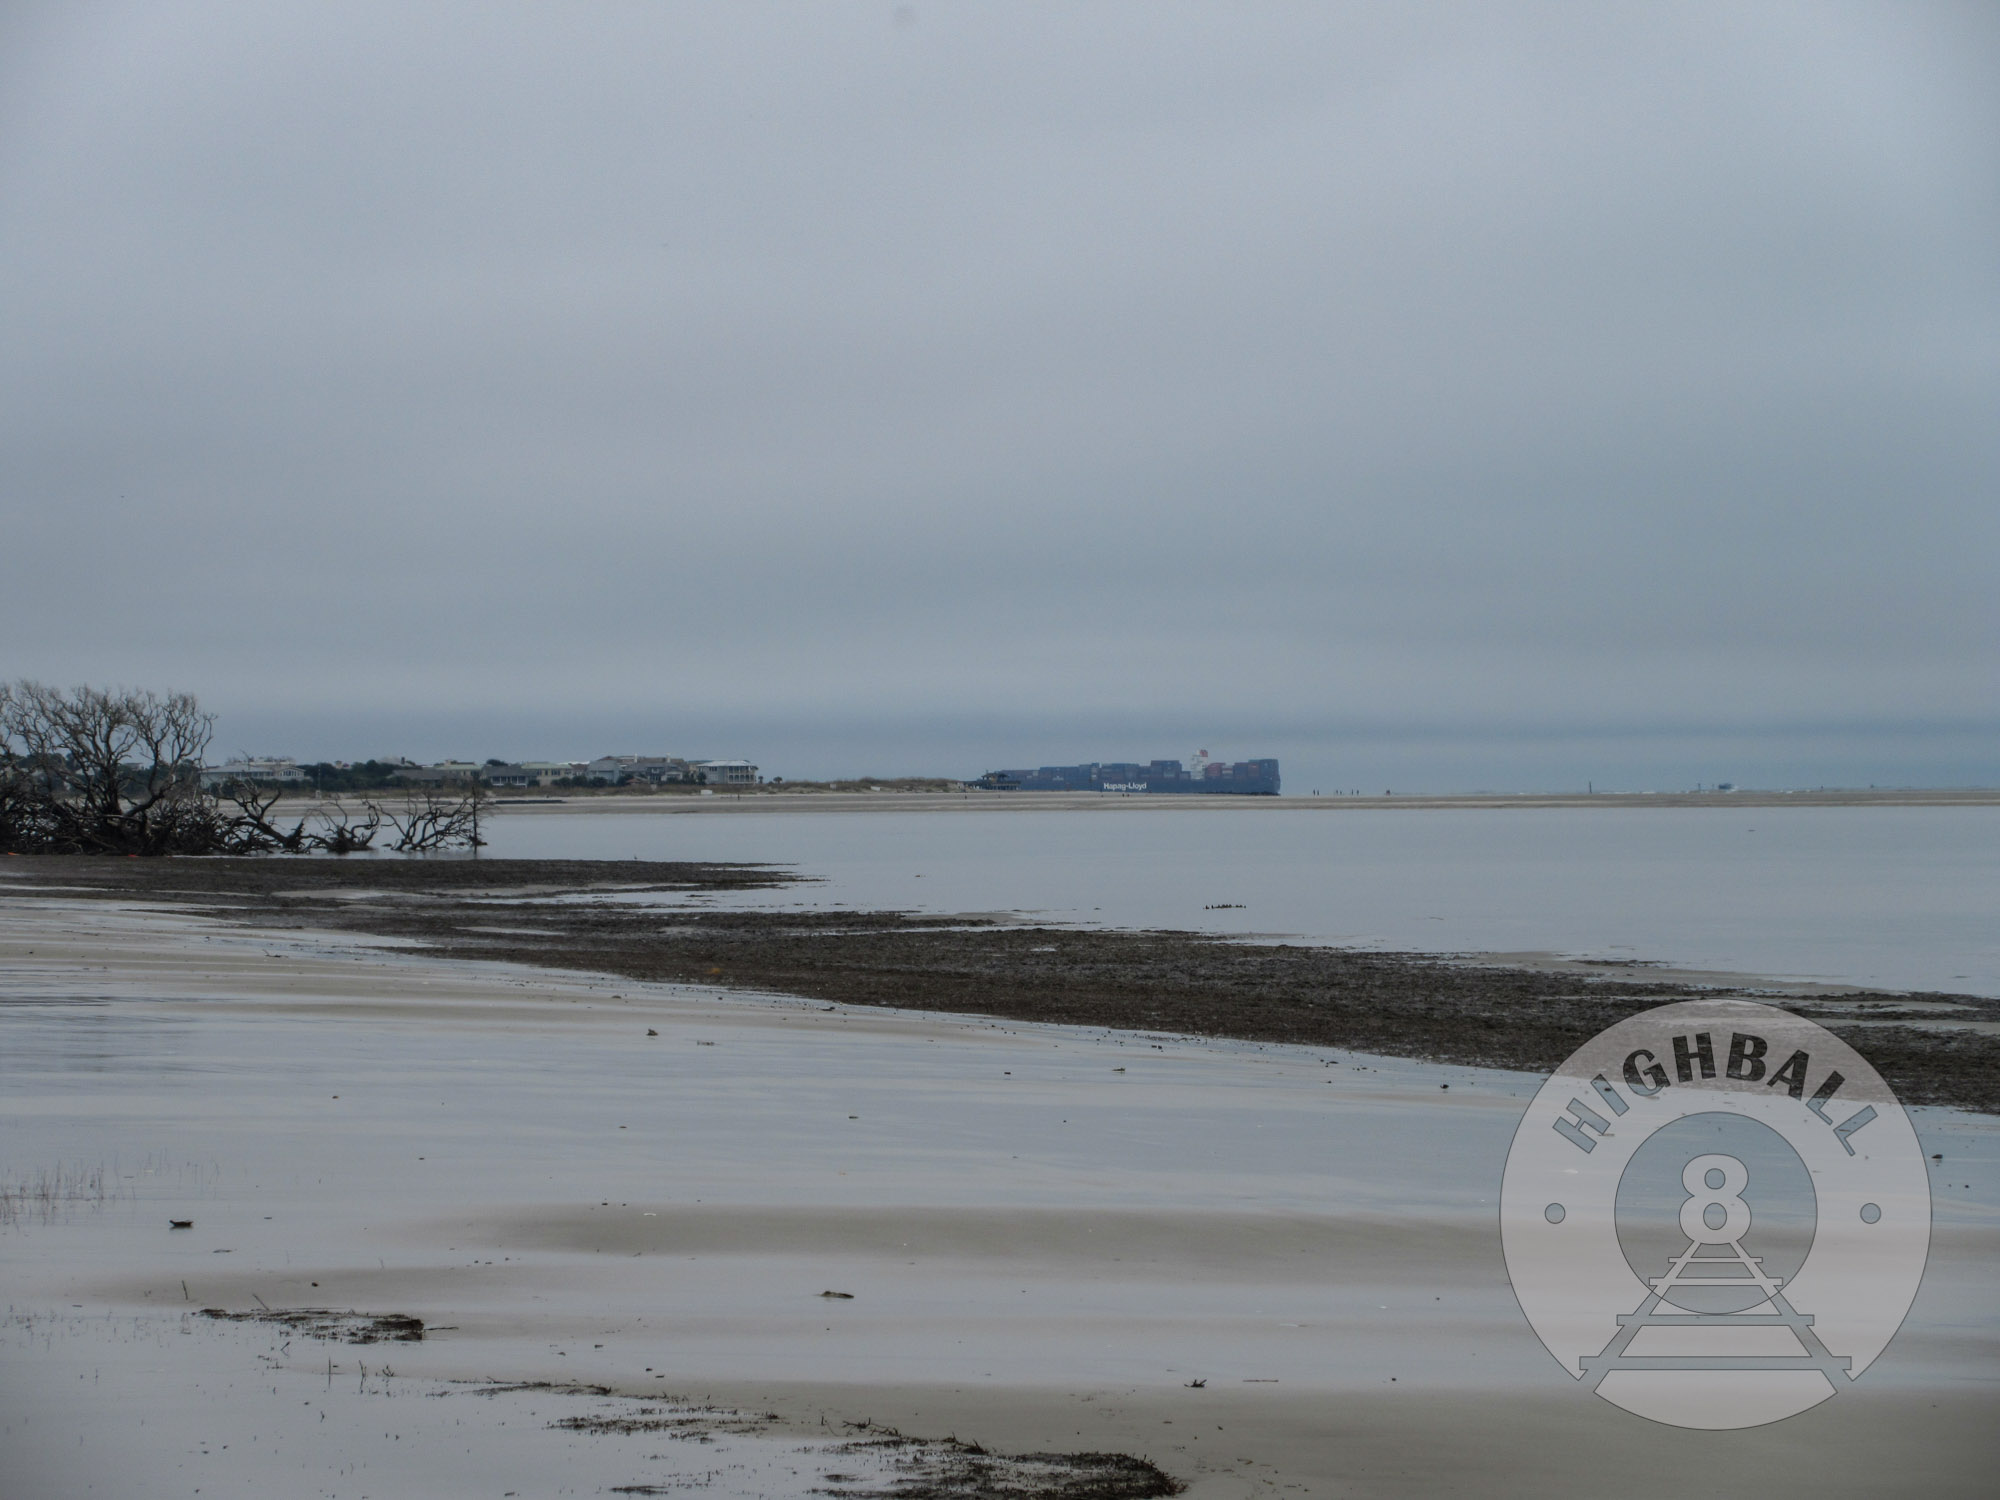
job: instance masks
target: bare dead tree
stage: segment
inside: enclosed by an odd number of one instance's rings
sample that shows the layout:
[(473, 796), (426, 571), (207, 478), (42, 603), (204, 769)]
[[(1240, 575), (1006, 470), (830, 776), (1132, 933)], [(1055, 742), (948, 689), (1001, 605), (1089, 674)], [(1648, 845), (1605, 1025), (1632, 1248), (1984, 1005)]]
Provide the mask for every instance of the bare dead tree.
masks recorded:
[[(217, 786), (204, 785), (201, 761), (211, 739), (213, 720), (190, 695), (84, 688), (65, 691), (26, 681), (0, 685), (0, 849), (20, 853), (192, 854), (349, 853), (371, 848), (386, 818), (381, 809), (367, 803), (360, 817), (335, 804), (322, 804), (289, 821), (275, 818), (281, 792), (243, 781)], [(481, 787), (469, 799), (430, 798), (397, 825), (399, 850), (477, 847)]]
[(381, 814), (371, 806), (365, 807), (365, 816), (358, 819), (339, 805), (319, 803), (287, 828), (272, 822), (270, 815), (283, 793), (243, 781), (227, 783), (217, 791), (217, 801), (236, 810), (224, 819), (227, 853), (352, 853), (370, 848), (383, 820)]
[(301, 818), (287, 831), (270, 822), (270, 814), (282, 795), (278, 789), (267, 790), (247, 781), (232, 781), (217, 788), (217, 803), (236, 809), (227, 819), (236, 841), (245, 846), (241, 852), (259, 852), (264, 849), (302, 853), (308, 847), (305, 818)]
[(202, 806), (200, 767), (214, 723), (190, 695), (82, 688), (67, 692), (25, 680), (0, 689), (0, 753), (4, 753), (11, 800), (27, 815), (28, 833), (51, 844), (79, 852), (160, 853), (191, 837), (200, 842), (208, 818)]
[(317, 848), (324, 852), (339, 855), (349, 854), (370, 848), (383, 820), (381, 814), (372, 807), (365, 807), (365, 817), (357, 820), (343, 810), (322, 810), (322, 823), (313, 836)]
[(465, 795), (454, 797), (438, 792), (409, 793), (401, 809), (384, 810), (375, 804), (366, 804), (370, 813), (387, 820), (397, 833), (390, 847), (400, 852), (432, 852), (455, 848), (482, 848), (479, 826), (482, 806), (487, 794), (484, 787), (475, 781)]

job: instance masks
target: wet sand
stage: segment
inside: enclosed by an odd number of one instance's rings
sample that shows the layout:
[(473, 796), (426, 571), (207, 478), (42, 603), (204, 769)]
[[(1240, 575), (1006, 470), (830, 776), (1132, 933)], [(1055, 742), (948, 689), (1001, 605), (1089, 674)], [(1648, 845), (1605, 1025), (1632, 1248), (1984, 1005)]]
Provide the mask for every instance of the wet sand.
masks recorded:
[[(0, 894), (1, 1183), (68, 1163), (104, 1166), (110, 1188), (1, 1225), (13, 1308), (0, 1345), (0, 1437), (24, 1493), (529, 1495), (653, 1485), (723, 1494), (887, 1493), (899, 1480), (879, 1449), (835, 1451), (883, 1428), (1015, 1454), (1105, 1452), (1151, 1461), (1197, 1494), (1984, 1494), (1990, 1472), (1996, 1318), (1989, 1269), (2000, 1246), (2000, 1133), (1990, 1119), (1941, 1108), (1915, 1112), (1936, 1166), (1939, 1238), (1911, 1323), (1865, 1380), (1835, 1401), (1774, 1427), (1714, 1435), (1651, 1426), (1582, 1393), (1536, 1343), (1507, 1291), (1493, 1219), (1501, 1159), (1534, 1076), (1306, 1046), (864, 1006), (426, 953), (414, 941), (299, 925), (281, 930), (158, 900), (26, 893)], [(346, 1308), (422, 1318), (423, 1342), (361, 1348), (188, 1316), (201, 1308)], [(472, 1398), (460, 1381), (559, 1385)]]

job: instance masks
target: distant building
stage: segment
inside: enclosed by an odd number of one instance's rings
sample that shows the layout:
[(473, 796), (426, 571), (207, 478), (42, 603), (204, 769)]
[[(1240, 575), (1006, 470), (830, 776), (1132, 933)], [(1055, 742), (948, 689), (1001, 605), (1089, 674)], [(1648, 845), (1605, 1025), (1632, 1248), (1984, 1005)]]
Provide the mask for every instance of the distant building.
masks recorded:
[(408, 784), (422, 786), (441, 786), (447, 784), (461, 784), (477, 779), (484, 768), (474, 762), (443, 761), (426, 766), (401, 766), (393, 774), (398, 781)]
[(638, 762), (638, 756), (602, 756), (586, 764), (582, 773), (587, 780), (614, 785), (629, 776), (631, 767)]
[(530, 761), (487, 766), (481, 769), (481, 779), (494, 787), (546, 787), (583, 773), (583, 763)]
[(643, 782), (657, 785), (690, 783), (697, 779), (694, 764), (678, 757), (623, 755), (600, 757), (581, 767), (573, 768), (569, 774), (580, 774), (591, 781), (611, 785), (633, 782)]
[(679, 757), (649, 757), (640, 759), (633, 769), (633, 778), (655, 784), (682, 784), (691, 782), (696, 779), (692, 763)]
[(701, 782), (706, 785), (755, 785), (758, 781), (758, 766), (743, 760), (718, 760), (693, 763), (695, 772)]
[(287, 785), (303, 783), (307, 776), (292, 758), (272, 758), (244, 757), (211, 767), (204, 767), (201, 773), (201, 784), (206, 788), (234, 782)]

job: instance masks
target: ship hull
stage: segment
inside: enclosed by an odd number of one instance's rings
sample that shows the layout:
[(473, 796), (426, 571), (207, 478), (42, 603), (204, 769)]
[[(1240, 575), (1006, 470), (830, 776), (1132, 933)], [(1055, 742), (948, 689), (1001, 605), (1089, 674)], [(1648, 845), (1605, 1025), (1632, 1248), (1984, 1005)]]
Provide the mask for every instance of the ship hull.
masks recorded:
[(1195, 775), (1177, 761), (1158, 761), (1142, 765), (1134, 763), (1099, 763), (1071, 766), (1050, 766), (988, 772), (973, 784), (995, 790), (1094, 792), (1123, 795), (1278, 795), (1281, 786), (1278, 762), (1272, 758), (1235, 763), (1209, 762)]

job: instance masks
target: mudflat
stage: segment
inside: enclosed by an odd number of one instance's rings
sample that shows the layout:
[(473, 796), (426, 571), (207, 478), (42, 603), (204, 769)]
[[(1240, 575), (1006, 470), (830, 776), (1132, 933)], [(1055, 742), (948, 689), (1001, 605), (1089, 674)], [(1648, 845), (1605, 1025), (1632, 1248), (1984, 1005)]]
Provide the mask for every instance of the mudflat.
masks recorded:
[(1697, 983), (1632, 965), (1538, 964), (1227, 939), (1204, 933), (1049, 926), (991, 914), (920, 915), (897, 911), (737, 911), (685, 899), (785, 885), (789, 873), (767, 866), (629, 861), (473, 859), (443, 861), (286, 859), (149, 861), (61, 858), (6, 862), (0, 874), (79, 895), (163, 900), (275, 931), (306, 926), (398, 938), (434, 953), (837, 1002), (1361, 1051), (1430, 1061), (1547, 1073), (1598, 1030), (1643, 1008), (1702, 995), (1749, 995), (1816, 1019), (1866, 1055), (1906, 1102), (2000, 1110), (2000, 1000), (1972, 995), (1747, 985), (1710, 976)]

